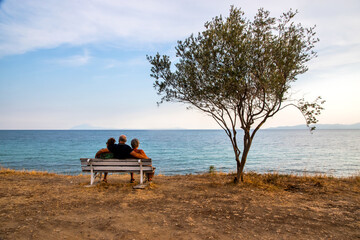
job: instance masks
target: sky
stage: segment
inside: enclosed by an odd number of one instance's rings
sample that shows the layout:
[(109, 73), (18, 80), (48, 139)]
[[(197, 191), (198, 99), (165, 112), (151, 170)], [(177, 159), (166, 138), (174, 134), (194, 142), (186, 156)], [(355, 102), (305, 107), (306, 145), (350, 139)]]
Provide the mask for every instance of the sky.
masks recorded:
[[(138, 0), (129, 1), (121, 0), (46, 0), (0, 0), (0, 129), (69, 129), (81, 125), (110, 129), (214, 129), (219, 128), (215, 121), (205, 114), (194, 109), (187, 110), (187, 105), (175, 103), (156, 104), (160, 99), (153, 87), (153, 80), (150, 76), (151, 66), (146, 59), (146, 55), (165, 54), (175, 60), (175, 47), (178, 41), (204, 30), (204, 23), (219, 15), (227, 16), (231, 5), (243, 9), (247, 18), (252, 19), (259, 7), (270, 11), (272, 16), (277, 17), (291, 8), (300, 11), (294, 20), (306, 27), (316, 26), (316, 33), (320, 40), (315, 49), (319, 56), (308, 63), (309, 71), (299, 77), (291, 91), (294, 96), (314, 100), (318, 95), (326, 100), (325, 109), (319, 119), (321, 124), (351, 124), (360, 122), (360, 1), (356, 0), (335, 1), (331, 0), (274, 0), (233, 1), (223, 0)], [(286, 108), (266, 123), (264, 127), (286, 126), (305, 124), (301, 114), (297, 109)]]

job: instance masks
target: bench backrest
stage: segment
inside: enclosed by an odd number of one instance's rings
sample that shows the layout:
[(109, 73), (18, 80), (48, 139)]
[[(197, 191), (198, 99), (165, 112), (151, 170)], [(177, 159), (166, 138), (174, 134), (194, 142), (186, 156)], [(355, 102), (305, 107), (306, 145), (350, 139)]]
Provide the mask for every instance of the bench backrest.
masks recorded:
[(93, 167), (93, 171), (98, 172), (139, 172), (140, 170), (140, 164), (139, 160), (141, 161), (142, 169), (145, 173), (146, 172), (152, 171), (152, 160), (150, 159), (110, 159), (88, 158), (80, 158), (81, 163), (82, 171), (89, 172)]

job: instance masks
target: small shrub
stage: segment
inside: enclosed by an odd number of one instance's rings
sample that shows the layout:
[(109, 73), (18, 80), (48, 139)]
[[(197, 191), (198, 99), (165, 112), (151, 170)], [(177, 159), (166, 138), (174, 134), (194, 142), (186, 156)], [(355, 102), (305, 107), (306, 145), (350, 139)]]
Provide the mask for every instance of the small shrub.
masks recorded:
[(210, 165), (209, 169), (209, 173), (215, 173), (216, 171), (215, 166), (211, 165)]

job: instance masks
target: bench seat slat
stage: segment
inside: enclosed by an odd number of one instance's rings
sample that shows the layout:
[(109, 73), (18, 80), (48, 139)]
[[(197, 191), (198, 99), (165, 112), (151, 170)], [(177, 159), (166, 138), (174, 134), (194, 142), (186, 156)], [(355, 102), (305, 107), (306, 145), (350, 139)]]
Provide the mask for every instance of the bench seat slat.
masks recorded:
[[(107, 159), (93, 158), (80, 158), (81, 162), (85, 161), (86, 163), (88, 159), (89, 159), (93, 162), (100, 161), (105, 162), (109, 161), (120, 162), (125, 161), (134, 162), (138, 162), (139, 159), (140, 161), (140, 159), (129, 158), (125, 159)], [(151, 159), (141, 159), (141, 160), (143, 162), (151, 162)]]
[[(100, 171), (109, 171), (109, 172), (113, 171), (124, 172), (131, 171), (135, 171), (139, 172), (140, 171), (140, 167), (139, 166), (135, 167), (128, 166), (124, 167), (108, 166), (94, 166), (93, 169), (95, 172)], [(143, 171), (151, 171), (152, 173), (152, 167), (150, 166), (143, 166)], [(90, 171), (91, 169), (91, 167), (89, 166), (84, 166), (86, 167), (82, 167), (82, 171)]]
[[(139, 163), (137, 162), (92, 162), (91, 164), (94, 166), (139, 166)], [(90, 163), (85, 162), (80, 164), (83, 166), (90, 166)], [(141, 164), (144, 166), (148, 166), (152, 164), (146, 163)]]

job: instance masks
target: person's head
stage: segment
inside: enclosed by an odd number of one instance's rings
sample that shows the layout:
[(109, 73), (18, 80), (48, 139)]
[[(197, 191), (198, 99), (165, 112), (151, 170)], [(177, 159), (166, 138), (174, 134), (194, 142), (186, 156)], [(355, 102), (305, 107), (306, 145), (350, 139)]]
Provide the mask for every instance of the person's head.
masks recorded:
[(134, 138), (136, 139), (132, 139), (131, 144), (132, 148), (134, 149), (138, 148), (140, 143), (138, 139)]
[(116, 140), (113, 138), (109, 138), (106, 143), (107, 146), (115, 144)]
[(127, 139), (127, 137), (125, 135), (121, 135), (119, 138), (119, 143), (123, 143), (122, 144), (126, 143)]

